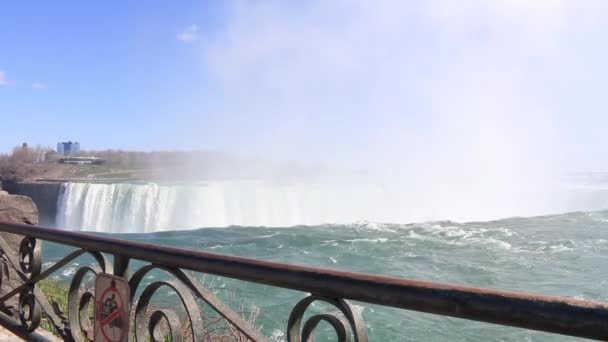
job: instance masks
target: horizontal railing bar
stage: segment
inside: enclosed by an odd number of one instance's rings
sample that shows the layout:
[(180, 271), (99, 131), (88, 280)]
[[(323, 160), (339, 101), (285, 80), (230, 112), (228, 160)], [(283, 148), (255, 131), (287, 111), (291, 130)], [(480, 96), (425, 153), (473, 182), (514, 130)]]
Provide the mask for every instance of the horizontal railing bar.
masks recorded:
[(73, 232), (35, 226), (0, 222), (0, 231), (13, 233), (95, 251), (119, 255), (166, 266), (180, 268), (311, 293), (332, 298), (341, 298), (411, 310), (568, 335), (599, 340), (608, 340), (608, 303), (537, 295), (414, 280), (294, 265), (248, 258), (222, 255), (204, 252), (150, 244), (78, 232)]
[(44, 335), (37, 331), (29, 332), (22, 326), (21, 322), (1, 312), (0, 313), (0, 325), (8, 330), (15, 335), (19, 336), (21, 339), (34, 342), (49, 342), (58, 341), (58, 339), (49, 337)]

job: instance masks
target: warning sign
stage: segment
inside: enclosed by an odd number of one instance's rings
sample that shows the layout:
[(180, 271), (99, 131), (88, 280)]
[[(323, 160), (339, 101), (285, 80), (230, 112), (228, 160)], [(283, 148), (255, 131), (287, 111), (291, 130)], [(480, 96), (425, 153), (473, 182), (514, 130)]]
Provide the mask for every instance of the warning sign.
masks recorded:
[(95, 342), (122, 342), (128, 340), (129, 322), (129, 311), (130, 313), (129, 297), (130, 293), (128, 284), (126, 280), (122, 278), (103, 273), (97, 274), (95, 289)]

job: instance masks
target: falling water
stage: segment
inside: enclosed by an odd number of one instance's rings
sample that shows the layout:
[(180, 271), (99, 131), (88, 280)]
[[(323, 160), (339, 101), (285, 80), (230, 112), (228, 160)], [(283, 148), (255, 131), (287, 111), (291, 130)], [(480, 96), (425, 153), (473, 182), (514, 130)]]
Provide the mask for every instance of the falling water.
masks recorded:
[(117, 183), (113, 184), (68, 183), (62, 185), (58, 206), (57, 226), (61, 228), (109, 232), (148, 232), (206, 227), (222, 227), (234, 225), (251, 226), (285, 227), (303, 224), (310, 225), (326, 223), (343, 223), (378, 217), (378, 207), (372, 203), (379, 203), (383, 190), (373, 186), (361, 185), (355, 188), (337, 186), (280, 184), (260, 181), (225, 181), (183, 185), (135, 184)]

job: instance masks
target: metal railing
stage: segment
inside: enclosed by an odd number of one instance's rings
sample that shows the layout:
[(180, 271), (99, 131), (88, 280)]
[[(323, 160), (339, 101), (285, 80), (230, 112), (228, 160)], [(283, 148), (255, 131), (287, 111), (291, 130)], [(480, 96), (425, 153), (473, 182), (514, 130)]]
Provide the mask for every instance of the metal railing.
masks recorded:
[[(608, 340), (608, 303), (477, 288), (301, 266), (155, 245), (83, 233), (63, 231), (49, 228), (0, 222), (0, 232), (12, 233), (24, 236), (16, 254), (10, 254), (11, 247), (0, 237), (4, 266), (0, 267), (0, 280), (4, 279), (12, 266), (24, 284), (11, 289), (1, 288), (0, 304), (19, 295), (18, 321), (0, 314), (0, 324), (32, 340), (45, 338), (36, 333), (43, 312), (63, 340), (85, 341), (93, 339), (90, 318), (85, 314), (94, 303), (92, 289), (82, 289), (81, 284), (86, 274), (110, 273), (126, 279), (130, 286), (134, 325), (133, 338), (139, 341), (162, 340), (167, 336), (174, 341), (184, 339), (202, 340), (207, 332), (201, 324), (201, 315), (197, 300), (205, 303), (214, 309), (246, 339), (257, 341), (267, 341), (252, 324), (221, 301), (188, 272), (193, 271), (311, 293), (294, 307), (285, 323), (287, 342), (308, 341), (321, 321), (328, 323), (334, 328), (339, 341), (353, 341), (364, 342), (368, 340), (366, 327), (359, 310), (354, 310), (349, 301), (356, 301), (535, 330), (599, 340)], [(82, 266), (73, 276), (70, 288), (67, 308), (60, 308), (45, 297), (36, 284), (83, 254), (91, 254), (97, 265)], [(176, 292), (187, 314), (183, 314), (190, 337), (184, 337), (181, 333), (182, 328), (176, 314), (165, 309), (150, 314), (154, 309), (148, 304), (157, 289), (164, 286)], [(49, 241), (78, 248), (45, 270), (41, 270), (42, 261), (41, 240)], [(322, 301), (336, 308), (336, 312), (316, 314), (305, 319), (305, 313), (314, 301)], [(143, 287), (142, 280), (153, 269), (163, 269), (173, 277), (169, 280), (160, 280)], [(129, 264), (132, 259), (149, 263), (129, 274)], [(107, 255), (113, 256), (113, 263), (109, 262)]]

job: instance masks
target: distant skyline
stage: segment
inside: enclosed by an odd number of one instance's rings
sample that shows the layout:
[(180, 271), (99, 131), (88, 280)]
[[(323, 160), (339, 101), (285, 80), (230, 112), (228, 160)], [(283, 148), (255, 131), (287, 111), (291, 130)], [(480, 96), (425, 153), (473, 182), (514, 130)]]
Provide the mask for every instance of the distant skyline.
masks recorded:
[(79, 141), (83, 149), (169, 150), (182, 149), (203, 149), (302, 161), (335, 161), (344, 163), (430, 169), (467, 164), (463, 173), (482, 168), (489, 173), (504, 173), (520, 164), (535, 170), (608, 171), (608, 96), (604, 95), (608, 80), (608, 2), (598, 0), (578, 1), (436, 1), (318, 1), (110, 1), (98, 2), (60, 1), (31, 3), (15, 2), (3, 4), (0, 14), (0, 153), (24, 142), (55, 147), (58, 141)]

